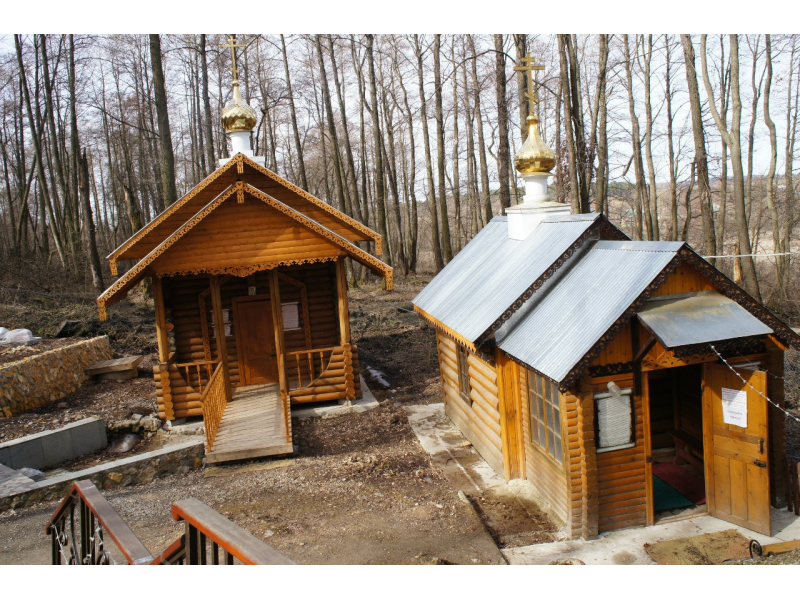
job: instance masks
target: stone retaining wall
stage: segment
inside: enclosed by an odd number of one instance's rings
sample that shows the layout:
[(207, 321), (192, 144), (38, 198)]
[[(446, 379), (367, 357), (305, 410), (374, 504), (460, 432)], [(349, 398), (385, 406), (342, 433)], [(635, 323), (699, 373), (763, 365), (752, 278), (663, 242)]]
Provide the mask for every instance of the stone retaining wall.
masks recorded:
[(100, 489), (105, 490), (143, 483), (151, 483), (154, 479), (171, 474), (180, 474), (200, 469), (203, 463), (204, 449), (203, 440), (185, 442), (163, 448), (158, 450), (103, 464), (79, 471), (66, 473), (36, 482), (30, 481), (16, 485), (15, 489), (10, 489), (5, 497), (0, 497), (0, 511), (27, 506), (38, 502), (61, 500), (74, 481), (89, 479)]
[(107, 335), (86, 340), (31, 356), (0, 367), (0, 418), (7, 417), (57, 401), (75, 391), (88, 379), (85, 370), (95, 363), (113, 358)]
[(15, 470), (26, 467), (41, 470), (104, 448), (108, 445), (106, 427), (106, 423), (98, 418), (90, 417), (69, 424), (61, 428), (30, 435), (0, 444), (0, 463)]

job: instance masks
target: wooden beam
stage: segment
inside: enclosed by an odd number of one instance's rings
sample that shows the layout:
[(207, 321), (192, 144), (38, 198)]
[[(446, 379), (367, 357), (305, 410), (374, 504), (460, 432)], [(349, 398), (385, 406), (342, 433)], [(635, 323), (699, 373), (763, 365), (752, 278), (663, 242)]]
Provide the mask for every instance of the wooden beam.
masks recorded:
[(577, 396), (579, 400), (578, 413), (578, 438), (580, 447), (581, 493), (581, 538), (586, 539), (594, 539), (598, 534), (599, 512), (599, 487), (597, 475), (596, 444), (595, 435), (595, 412), (592, 379), (584, 376), (578, 383)]
[(278, 380), (282, 405), (286, 422), (286, 431), (287, 443), (291, 441), (291, 426), (289, 402), (289, 392), (285, 366), (285, 351), (283, 331), (282, 312), (280, 294), (280, 283), (277, 269), (272, 269), (269, 273), (270, 299), (275, 333), (275, 347), (277, 363)]
[(165, 418), (169, 421), (175, 418), (172, 400), (171, 386), (169, 374), (169, 343), (163, 292), (163, 283), (161, 278), (152, 277), (152, 287), (154, 304), (159, 366), (159, 378), (161, 385), (161, 395), (164, 406)]
[(212, 307), (214, 318), (215, 339), (217, 348), (217, 357), (223, 366), (223, 373), (225, 381), (225, 386), (227, 402), (232, 400), (231, 385), (224, 326), (220, 285), (220, 277), (213, 275), (209, 277), (210, 283)]
[(351, 339), (348, 300), (348, 290), (344, 258), (341, 258), (335, 262), (336, 270), (337, 300), (340, 340), (340, 345), (349, 344)]
[(521, 440), (519, 436), (520, 401), (518, 391), (518, 372), (515, 368), (516, 364), (507, 357), (497, 348), (495, 352), (495, 356), (498, 390), (502, 453), (504, 473), (506, 480), (516, 479), (524, 476), (524, 466), (520, 460), (520, 450)]

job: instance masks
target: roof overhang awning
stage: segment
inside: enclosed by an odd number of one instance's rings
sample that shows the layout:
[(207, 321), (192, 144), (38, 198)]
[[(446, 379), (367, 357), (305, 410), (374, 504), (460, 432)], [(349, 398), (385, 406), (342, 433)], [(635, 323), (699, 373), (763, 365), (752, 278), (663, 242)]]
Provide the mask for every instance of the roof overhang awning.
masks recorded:
[(638, 316), (643, 326), (651, 332), (661, 345), (668, 349), (735, 339), (762, 337), (775, 332), (732, 299), (713, 291), (686, 295), (656, 298), (648, 301), (638, 312)]

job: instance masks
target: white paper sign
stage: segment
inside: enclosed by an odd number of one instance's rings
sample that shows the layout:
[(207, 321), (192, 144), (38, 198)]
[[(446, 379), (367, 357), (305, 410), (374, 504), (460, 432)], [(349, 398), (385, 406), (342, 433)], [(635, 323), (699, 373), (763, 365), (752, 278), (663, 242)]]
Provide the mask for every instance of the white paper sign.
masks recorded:
[(722, 387), (722, 399), (723, 419), (724, 423), (739, 426), (745, 428), (747, 427), (747, 395), (746, 391)]

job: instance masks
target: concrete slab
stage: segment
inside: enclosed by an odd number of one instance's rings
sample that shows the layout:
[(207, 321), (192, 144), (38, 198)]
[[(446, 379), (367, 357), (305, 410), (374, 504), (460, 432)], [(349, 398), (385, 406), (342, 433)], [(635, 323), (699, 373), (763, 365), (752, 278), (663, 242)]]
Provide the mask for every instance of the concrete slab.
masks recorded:
[(508, 549), (502, 551), (509, 564), (528, 565), (546, 565), (555, 560), (571, 558), (579, 559), (588, 565), (641, 564), (649, 565), (656, 564), (645, 551), (644, 544), (734, 529), (747, 539), (757, 539), (762, 545), (800, 539), (800, 518), (785, 510), (772, 509), (773, 536), (765, 536), (707, 515), (646, 527), (627, 529), (604, 534), (594, 540), (572, 540)]
[(380, 405), (360, 375), (362, 398), (348, 403), (341, 403), (333, 402), (316, 404), (311, 406), (295, 405), (292, 409), (291, 413), (292, 417), (301, 419), (317, 417), (328, 418), (353, 413), (358, 413), (376, 408)]
[(107, 443), (106, 423), (94, 417), (80, 420), (58, 429), (41, 432), (0, 444), (0, 462), (13, 469), (27, 468), (44, 469), (64, 461), (79, 457), (106, 447)]

